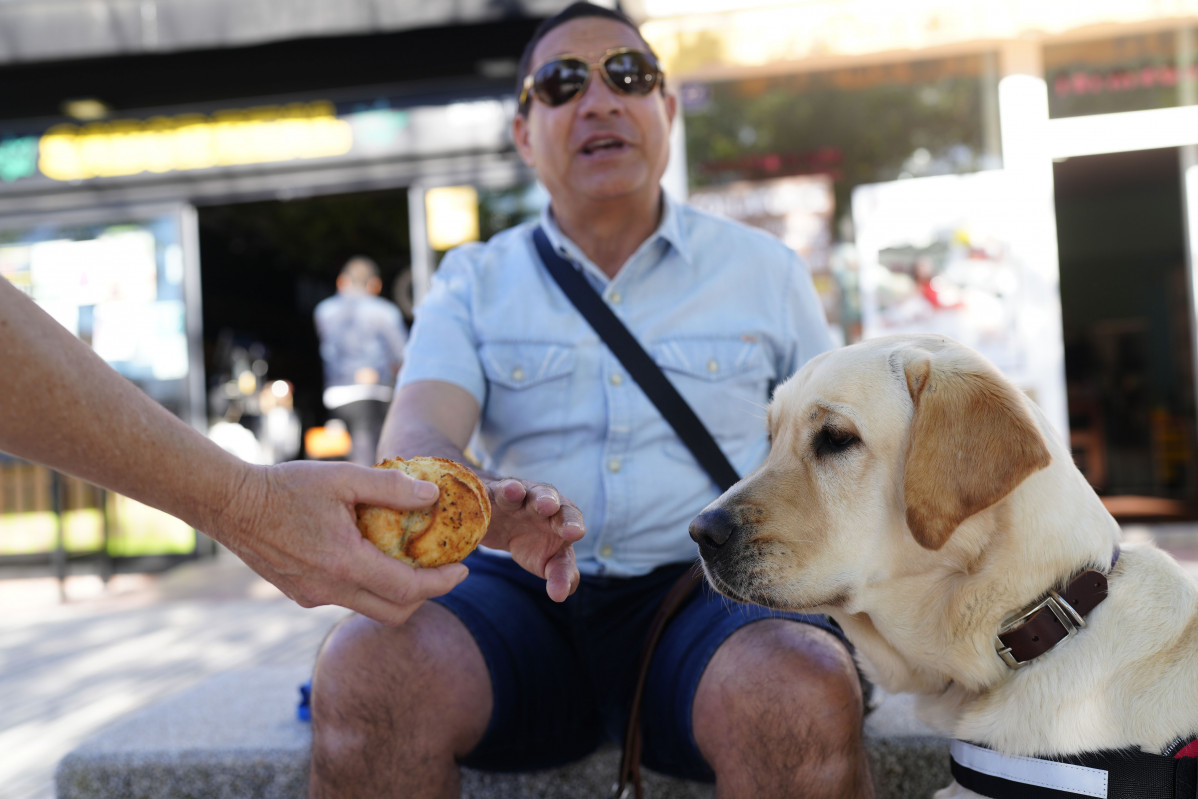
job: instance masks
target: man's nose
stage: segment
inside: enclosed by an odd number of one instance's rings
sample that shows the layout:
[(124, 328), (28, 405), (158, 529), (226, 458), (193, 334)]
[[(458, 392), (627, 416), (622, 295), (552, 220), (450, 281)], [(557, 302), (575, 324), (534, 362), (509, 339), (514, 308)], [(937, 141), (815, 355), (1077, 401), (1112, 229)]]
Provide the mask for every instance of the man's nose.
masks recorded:
[(595, 113), (621, 109), (619, 95), (607, 84), (602, 73), (603, 67), (599, 65), (591, 65), (592, 73), (579, 99), (583, 112)]
[(717, 553), (719, 549), (727, 543), (735, 531), (735, 525), (731, 513), (721, 508), (707, 510), (698, 515), (691, 523), (689, 527), (689, 535), (699, 546), (700, 552), (705, 558)]

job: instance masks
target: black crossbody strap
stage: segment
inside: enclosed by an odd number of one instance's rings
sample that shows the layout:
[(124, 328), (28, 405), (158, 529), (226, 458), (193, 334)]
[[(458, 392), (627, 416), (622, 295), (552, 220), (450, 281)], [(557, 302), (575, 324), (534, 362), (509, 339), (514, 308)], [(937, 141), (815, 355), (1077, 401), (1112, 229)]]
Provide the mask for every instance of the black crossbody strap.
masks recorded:
[(535, 245), (542, 261), (562, 290), (619, 360), (721, 490), (726, 490), (739, 480), (739, 476), (709, 432), (682, 396), (580, 272), (555, 251), (543, 229), (539, 225), (533, 232)]
[[(539, 225), (533, 232), (534, 241), (542, 262), (566, 295), (622, 364), (685, 444), (721, 491), (726, 490), (740, 478), (714, 439), (685, 400), (579, 271), (555, 251), (543, 229)], [(658, 609), (643, 645), (638, 664), (638, 676), (629, 711), (619, 772), (612, 794), (617, 799), (643, 799), (643, 786), (640, 771), (641, 733), (640, 718), (647, 673), (657, 642), (668, 623), (703, 581), (702, 572), (698, 567), (685, 571), (672, 587)]]

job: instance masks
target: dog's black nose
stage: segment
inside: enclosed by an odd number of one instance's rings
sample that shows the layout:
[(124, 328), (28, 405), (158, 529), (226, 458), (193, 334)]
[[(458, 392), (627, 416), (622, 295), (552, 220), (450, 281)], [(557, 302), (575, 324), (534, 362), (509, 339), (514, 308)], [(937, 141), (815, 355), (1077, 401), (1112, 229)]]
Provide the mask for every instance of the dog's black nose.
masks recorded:
[(731, 515), (725, 510), (720, 508), (704, 511), (692, 521), (689, 527), (690, 537), (699, 545), (701, 555), (706, 558), (716, 553), (720, 547), (727, 543), (734, 531), (735, 525)]

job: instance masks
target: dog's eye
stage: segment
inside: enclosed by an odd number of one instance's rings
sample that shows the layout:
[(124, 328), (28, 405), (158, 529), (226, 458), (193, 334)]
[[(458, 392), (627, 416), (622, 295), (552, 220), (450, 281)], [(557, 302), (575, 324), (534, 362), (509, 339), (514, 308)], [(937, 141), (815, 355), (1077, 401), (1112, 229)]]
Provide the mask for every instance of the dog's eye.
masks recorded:
[(821, 457), (834, 455), (842, 453), (861, 441), (857, 436), (849, 432), (832, 428), (823, 428), (817, 434), (814, 442), (816, 454)]

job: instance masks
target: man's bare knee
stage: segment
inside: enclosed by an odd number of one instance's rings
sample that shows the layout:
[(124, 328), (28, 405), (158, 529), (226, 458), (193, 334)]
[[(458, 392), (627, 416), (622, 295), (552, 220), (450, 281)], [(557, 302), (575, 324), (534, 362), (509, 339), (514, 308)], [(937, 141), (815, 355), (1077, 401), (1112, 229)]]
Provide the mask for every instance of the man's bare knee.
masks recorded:
[[(334, 629), (321, 649), (314, 674), (312, 697), (313, 743), (312, 766), (313, 795), (321, 796), (322, 787), (374, 779), (395, 789), (416, 773), (440, 783), (456, 781), (455, 759), (476, 746), (489, 719), (491, 706), (490, 682), (481, 653), (461, 622), (443, 607), (427, 603), (401, 627), (391, 629), (360, 616), (349, 617)], [(410, 761), (423, 763), (423, 769), (410, 768)], [(426, 793), (413, 791), (412, 795), (437, 795), (437, 791)], [(362, 785), (360, 795), (374, 795)], [(422, 731), (418, 737), (409, 734), (414, 728)]]
[[(718, 649), (702, 678), (694, 709), (694, 732), (701, 751), (716, 772), (719, 795), (738, 796), (764, 791), (766, 795), (786, 795), (787, 781), (805, 781), (804, 795), (869, 796), (868, 777), (862, 738), (863, 702), (855, 667), (844, 645), (825, 630), (781, 620), (766, 620), (742, 628)], [(823, 795), (816, 787), (822, 785), (828, 789)]]

